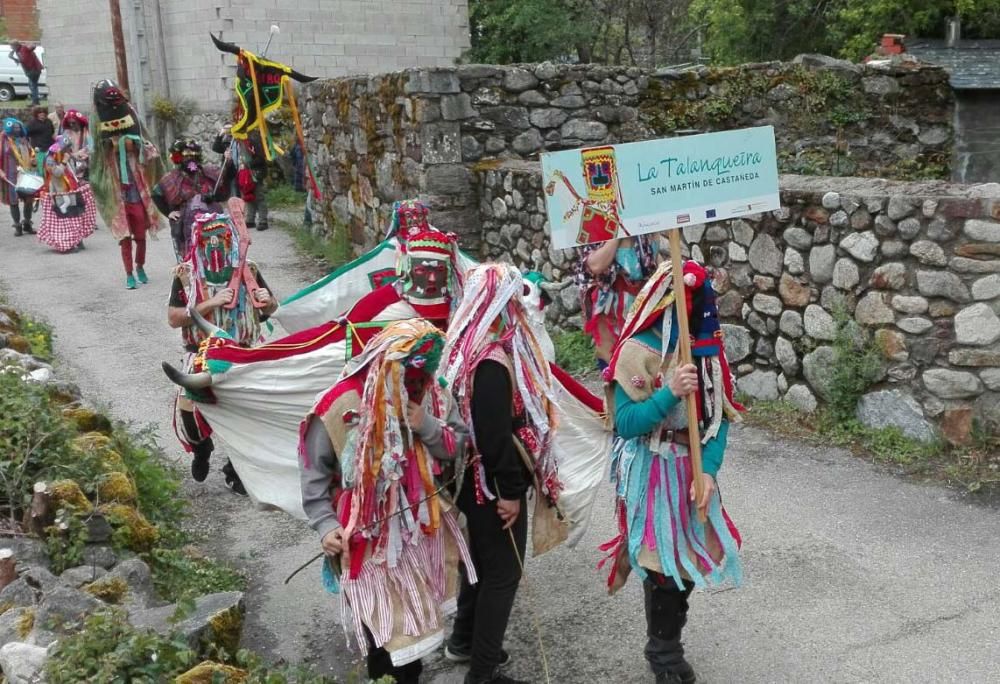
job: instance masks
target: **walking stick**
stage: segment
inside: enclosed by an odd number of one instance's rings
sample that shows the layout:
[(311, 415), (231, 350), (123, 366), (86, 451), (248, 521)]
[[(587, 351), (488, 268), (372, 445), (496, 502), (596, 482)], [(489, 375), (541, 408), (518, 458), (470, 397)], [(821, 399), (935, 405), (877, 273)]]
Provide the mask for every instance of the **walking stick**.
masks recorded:
[[(680, 229), (669, 230), (669, 240), (672, 265), (672, 276), (674, 296), (674, 304), (678, 320), (678, 339), (677, 344), (678, 366), (691, 363), (692, 359), (688, 315), (683, 277), (681, 250)], [(693, 393), (686, 396), (689, 443), (689, 453), (691, 461), (693, 482), (696, 502), (700, 502), (704, 492), (701, 444), (698, 423), (697, 402), (696, 397)], [(697, 515), (700, 522), (705, 522), (707, 516), (704, 508), (697, 507)]]

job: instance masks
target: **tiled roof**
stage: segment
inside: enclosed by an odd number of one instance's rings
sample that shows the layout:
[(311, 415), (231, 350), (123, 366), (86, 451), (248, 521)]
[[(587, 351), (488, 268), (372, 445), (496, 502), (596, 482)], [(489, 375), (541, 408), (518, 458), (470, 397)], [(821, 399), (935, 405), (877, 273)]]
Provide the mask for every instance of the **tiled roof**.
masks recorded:
[(907, 51), (923, 61), (941, 66), (949, 73), (951, 84), (954, 89), (1000, 89), (1000, 40), (958, 41), (956, 47), (948, 48), (943, 41), (933, 40), (921, 40), (906, 46)]

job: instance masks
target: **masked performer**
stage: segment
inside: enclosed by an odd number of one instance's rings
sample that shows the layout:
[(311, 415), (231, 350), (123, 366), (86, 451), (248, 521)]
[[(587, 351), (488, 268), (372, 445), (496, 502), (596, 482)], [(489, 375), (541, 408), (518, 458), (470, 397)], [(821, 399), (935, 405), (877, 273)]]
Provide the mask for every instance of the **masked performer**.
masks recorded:
[(168, 218), (175, 252), (178, 262), (186, 259), (190, 245), (190, 235), (196, 213), (207, 211), (218, 212), (223, 209), (216, 203), (228, 197), (229, 183), (219, 177), (221, 172), (217, 167), (203, 164), (202, 147), (193, 139), (178, 139), (170, 147), (170, 156), (175, 168), (160, 179), (152, 191), (152, 198), (158, 210)]
[[(147, 283), (148, 278), (144, 270), (147, 233), (155, 234), (159, 227), (158, 214), (150, 195), (151, 180), (162, 176), (162, 167), (156, 147), (144, 137), (138, 114), (115, 83), (109, 80), (102, 80), (95, 85), (93, 95), (95, 110), (96, 139), (94, 152), (90, 161), (91, 183), (100, 213), (115, 239), (119, 241), (127, 288), (136, 289), (136, 282)], [(132, 249), (133, 241), (135, 245), (134, 261)]]
[[(241, 245), (241, 236), (233, 222), (243, 219), (225, 214), (198, 214), (193, 222), (190, 257), (176, 267), (168, 308), (168, 322), (171, 327), (181, 329), (187, 358), (184, 365), (189, 369), (200, 346), (208, 337), (208, 333), (196, 324), (189, 310), (192, 306), (199, 316), (208, 320), (215, 331), (221, 331), (238, 346), (249, 347), (257, 342), (261, 333), (261, 324), (278, 307), (255, 263), (245, 260), (246, 245)], [(193, 453), (191, 468), (192, 477), (199, 482), (206, 480), (214, 447), (209, 425), (188, 397), (179, 395), (176, 408), (182, 430), (178, 434), (186, 451)], [(246, 492), (232, 463), (228, 461), (223, 470), (227, 486), (242, 495)]]
[(72, 169), (77, 178), (81, 180), (87, 180), (89, 173), (89, 156), (92, 143), (88, 118), (74, 108), (65, 112), (62, 122), (62, 135), (68, 139), (70, 144), (69, 151)]
[(561, 488), (552, 449), (554, 434), (554, 381), (539, 344), (531, 330), (522, 300), (524, 283), (518, 270), (508, 264), (484, 264), (469, 271), (462, 299), (449, 326), (445, 378), (452, 386), (464, 420), (470, 427), (472, 455), (466, 475), (459, 484), (457, 504), (467, 518), (472, 559), (479, 576), (478, 586), (468, 581), (465, 567), (454, 628), (445, 653), (453, 661), (471, 663), (465, 684), (487, 682), (516, 683), (498, 670), (509, 659), (501, 647), (521, 575), (527, 536), (526, 492), (534, 482), (538, 499), (555, 505)]
[(75, 248), (83, 249), (83, 240), (94, 232), (96, 224), (96, 209), (89, 185), (80, 181), (73, 170), (71, 144), (68, 138), (60, 136), (49, 149), (45, 162), (45, 191), (42, 198), (42, 221), (38, 239), (45, 244), (60, 252), (66, 252)]
[(36, 194), (28, 192), (26, 188), (18, 186), (19, 174), (33, 172), (35, 163), (33, 150), (28, 140), (23, 123), (18, 119), (10, 117), (3, 120), (3, 129), (0, 133), (0, 161), (4, 187), (0, 197), (0, 201), (9, 206), (12, 219), (15, 236), (21, 236), (24, 232), (34, 233), (31, 220)]
[[(279, 340), (253, 348), (244, 348), (229, 339), (214, 337), (200, 350), (197, 376), (187, 376), (168, 369), (170, 377), (186, 387), (211, 387), (212, 402), (199, 402), (199, 409), (240, 459), (234, 464), (251, 496), (259, 503), (277, 507), (303, 518), (298, 488), (297, 463), (288, 459), (297, 453), (299, 422), (317, 394), (329, 388), (329, 378), (338, 376), (347, 360), (357, 354), (387, 321), (422, 318), (443, 326), (450, 313), (451, 292), (457, 291), (459, 283), (455, 260), (458, 256), (454, 236), (436, 230), (427, 223), (427, 207), (414, 203), (400, 208), (394, 220), (406, 234), (407, 255), (400, 258), (401, 279), (396, 277), (397, 268), (380, 266), (368, 272), (365, 282), (370, 290), (345, 311), (327, 313), (319, 323)], [(408, 276), (410, 265), (423, 271), (420, 276)], [(260, 397), (261, 382), (268, 384), (267, 397)], [(269, 437), (262, 442), (260, 432), (267, 428)]]
[(457, 563), (471, 563), (453, 506), (439, 484), (439, 475), (454, 459), (464, 457), (467, 433), (453, 402), (447, 402), (435, 378), (444, 342), (444, 333), (426, 321), (415, 319), (388, 324), (347, 366), (340, 380), (319, 398), (302, 425), (301, 472), (303, 506), (328, 555), (324, 576), (337, 585), (351, 614), (356, 637), (367, 657), (369, 679), (392, 675), (399, 684), (416, 684), (422, 669), (420, 658), (438, 648), (443, 640), (443, 616), (453, 608), (457, 589)]
[[(733, 401), (733, 386), (722, 343), (714, 292), (702, 266), (690, 261), (684, 267), (693, 350), (695, 364), (679, 365), (674, 357), (678, 333), (670, 262), (662, 263), (638, 295), (606, 373), (614, 398), (614, 423), (619, 436), (613, 451), (612, 476), (616, 488), (619, 537), (602, 547), (613, 561), (608, 588), (616, 592), (632, 569), (643, 579), (648, 640), (644, 652), (658, 684), (692, 684), (696, 673), (685, 659), (681, 638), (692, 588), (741, 582), (740, 536), (723, 507), (716, 482), (727, 441), (729, 420), (737, 419), (741, 407)], [(704, 495), (696, 501), (690, 458), (687, 410), (683, 397), (695, 393), (703, 447)]]

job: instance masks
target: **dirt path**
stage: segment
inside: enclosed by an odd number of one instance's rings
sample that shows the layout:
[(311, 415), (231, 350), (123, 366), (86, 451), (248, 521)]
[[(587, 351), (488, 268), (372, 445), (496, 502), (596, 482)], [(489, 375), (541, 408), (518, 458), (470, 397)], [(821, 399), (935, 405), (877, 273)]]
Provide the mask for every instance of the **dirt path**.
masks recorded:
[[(965, 503), (944, 490), (903, 482), (835, 449), (819, 449), (776, 439), (757, 430), (735, 430), (722, 479), (728, 508), (744, 534), (747, 583), (743, 590), (695, 595), (686, 636), (688, 654), (705, 682), (993, 681), (1000, 658), (1000, 595), (994, 570), (1000, 553), (1000, 513)], [(179, 335), (164, 323), (172, 253), (167, 239), (151, 244), (148, 270), (153, 282), (135, 291), (125, 291), (117, 250), (106, 229), (94, 236), (83, 253), (61, 255), (50, 252), (29, 237), (15, 238), (6, 226), (0, 233), (0, 281), (15, 305), (55, 325), (59, 370), (118, 418), (155, 425), (167, 452), (186, 472), (187, 462), (170, 431), (172, 387), (159, 369), (160, 362), (180, 357)], [(185, 485), (205, 549), (240, 564), (250, 576), (249, 620), (243, 641), (268, 655), (346, 675), (353, 667), (338, 621), (339, 607), (320, 590), (317, 569), (310, 569), (285, 586), (284, 577), (319, 548), (311, 530), (281, 514), (260, 512), (224, 488), (217, 458), (207, 483)], [(531, 615), (537, 616), (554, 682), (651, 682), (641, 655), (644, 631), (640, 584), (633, 580), (617, 597), (605, 597), (596, 545), (612, 536), (609, 492), (604, 493), (593, 528), (575, 552), (563, 548), (528, 563), (528, 577), (520, 592), (507, 646), (516, 659), (513, 674), (539, 682), (544, 680)], [(297, 257), (285, 232), (255, 233), (252, 253), (275, 292), (285, 297), (320, 274)], [(457, 684), (463, 674), (438, 661), (428, 663), (430, 683)]]

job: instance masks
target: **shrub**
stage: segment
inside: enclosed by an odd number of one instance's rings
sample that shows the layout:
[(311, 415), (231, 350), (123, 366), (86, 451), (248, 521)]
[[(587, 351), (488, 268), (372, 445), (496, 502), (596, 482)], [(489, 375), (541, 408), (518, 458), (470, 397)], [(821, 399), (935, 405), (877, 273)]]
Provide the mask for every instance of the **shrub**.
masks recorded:
[(211, 593), (243, 590), (246, 585), (246, 579), (241, 573), (229, 567), (199, 555), (190, 548), (176, 549), (157, 548), (145, 556), (152, 572), (154, 588), (161, 599), (170, 603), (174, 603), (195, 598), (202, 595)]
[(59, 640), (46, 664), (47, 681), (51, 684), (76, 684), (80, 682), (104, 682), (155, 683), (169, 681), (195, 664), (196, 656), (182, 636), (163, 637), (153, 632), (139, 631), (129, 625), (123, 612), (119, 610), (111, 610), (89, 616), (81, 629)]
[(563, 331), (553, 336), (553, 342), (555, 349), (555, 362), (570, 374), (578, 375), (593, 371), (595, 367), (595, 355), (593, 342), (589, 336), (582, 331)]
[(838, 422), (849, 422), (854, 420), (858, 401), (869, 387), (879, 379), (882, 369), (882, 354), (869, 335), (854, 322), (852, 317), (842, 309), (838, 309), (833, 312), (837, 328), (833, 342), (834, 354), (834, 367), (829, 388), (830, 398), (828, 404), (833, 417)]

